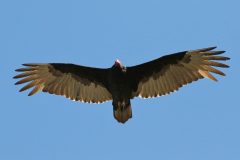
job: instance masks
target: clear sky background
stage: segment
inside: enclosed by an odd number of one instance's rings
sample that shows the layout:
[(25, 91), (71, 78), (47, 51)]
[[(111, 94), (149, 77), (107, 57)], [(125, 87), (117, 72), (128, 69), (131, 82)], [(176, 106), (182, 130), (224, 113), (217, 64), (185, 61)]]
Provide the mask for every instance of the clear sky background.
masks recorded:
[[(240, 9), (240, 0), (183, 0), (179, 1), (167, 0), (123, 0), (119, 1), (107, 0), (18, 0), (0, 1), (0, 70), (1, 74), (0, 133), (0, 160), (94, 160), (123, 160), (133, 159), (144, 160), (148, 159), (157, 160), (240, 160), (240, 107), (239, 103), (240, 61)], [(114, 120), (112, 113), (112, 106), (111, 102), (96, 105), (73, 102), (63, 97), (42, 93), (28, 97), (26, 92), (22, 93), (17, 92), (22, 87), (13, 85), (17, 81), (11, 78), (16, 74), (14, 70), (20, 67), (22, 63), (42, 62), (65, 62), (98, 67), (111, 67), (117, 57), (127, 66), (142, 63), (159, 57), (163, 55), (185, 50), (203, 48), (218, 45), (218, 49), (227, 51), (225, 55), (232, 58), (227, 62), (232, 68), (222, 70), (227, 74), (226, 78), (218, 76), (219, 82), (215, 82), (205, 79), (191, 84), (168, 96), (145, 100), (138, 98), (132, 100), (133, 118), (123, 125)]]

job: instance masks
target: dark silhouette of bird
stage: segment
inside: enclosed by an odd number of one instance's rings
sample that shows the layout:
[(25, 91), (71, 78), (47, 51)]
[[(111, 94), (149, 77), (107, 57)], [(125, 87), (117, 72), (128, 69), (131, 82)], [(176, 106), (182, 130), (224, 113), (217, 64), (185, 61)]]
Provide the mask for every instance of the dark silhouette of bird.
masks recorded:
[(215, 47), (201, 49), (181, 52), (164, 56), (146, 63), (130, 67), (123, 66), (119, 60), (116, 60), (114, 64), (111, 68), (102, 69), (83, 66), (72, 64), (57, 63), (39, 64), (23, 64), (24, 68), (17, 69), (16, 71), (21, 73), (13, 78), (23, 78), (15, 84), (29, 83), (19, 90), (20, 92), (28, 89), (34, 87), (28, 96), (30, 96), (40, 91), (47, 92), (51, 94), (61, 95), (72, 100), (77, 101), (91, 103), (100, 103), (112, 100), (113, 110), (113, 115), (118, 122), (125, 123), (128, 119), (132, 117), (132, 112), (130, 100), (136, 97), (148, 98), (162, 96), (178, 90), (182, 86), (202, 78), (206, 77), (214, 81), (218, 81), (210, 72), (225, 76), (223, 72), (212, 67), (221, 67), (226, 68), (230, 66), (216, 61), (231, 59), (220, 55), (225, 51), (214, 51)]

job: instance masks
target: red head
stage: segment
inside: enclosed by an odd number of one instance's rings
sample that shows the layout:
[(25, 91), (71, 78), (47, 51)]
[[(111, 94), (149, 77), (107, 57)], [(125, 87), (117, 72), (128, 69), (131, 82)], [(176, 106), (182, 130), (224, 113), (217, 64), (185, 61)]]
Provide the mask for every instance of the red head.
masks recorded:
[(114, 66), (118, 67), (122, 67), (122, 65), (120, 61), (120, 60), (117, 59), (114, 64)]
[(122, 72), (126, 72), (126, 67), (121, 64), (123, 63), (119, 62), (121, 61), (117, 59), (114, 64), (113, 67), (119, 68)]

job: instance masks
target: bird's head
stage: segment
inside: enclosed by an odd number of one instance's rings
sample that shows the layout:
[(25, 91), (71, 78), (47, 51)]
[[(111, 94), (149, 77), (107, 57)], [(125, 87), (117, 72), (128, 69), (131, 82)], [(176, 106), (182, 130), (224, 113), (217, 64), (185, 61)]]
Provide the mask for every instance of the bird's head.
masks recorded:
[(121, 69), (122, 66), (121, 61), (118, 59), (117, 58), (114, 64), (115, 67), (120, 67)]
[(121, 69), (123, 71), (127, 70), (126, 69), (126, 67), (124, 67), (119, 59), (117, 59), (114, 63), (113, 67)]

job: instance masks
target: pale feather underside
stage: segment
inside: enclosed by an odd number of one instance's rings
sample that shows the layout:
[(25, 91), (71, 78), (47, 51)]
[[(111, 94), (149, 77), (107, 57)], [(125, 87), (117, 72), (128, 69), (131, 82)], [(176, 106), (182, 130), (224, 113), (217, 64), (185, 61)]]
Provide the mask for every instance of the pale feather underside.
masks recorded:
[(74, 101), (79, 101), (89, 103), (101, 103), (107, 101), (112, 100), (112, 96), (102, 84), (97, 82), (88, 80), (87, 78), (83, 78), (72, 73), (63, 73), (55, 69), (49, 64), (23, 64), (28, 67), (15, 70), (18, 72), (24, 72), (14, 77), (15, 78), (23, 78), (15, 84), (28, 83), (19, 91), (23, 91), (34, 87), (29, 94), (29, 96), (33, 95), (39, 91), (47, 92), (51, 94), (60, 95), (64, 96)]
[[(227, 69), (228, 65), (216, 61), (222, 61), (229, 60), (229, 57), (219, 56), (225, 51), (213, 51), (214, 47), (213, 47), (179, 53), (165, 56), (147, 63), (127, 68), (127, 73), (129, 73), (129, 80), (135, 79), (140, 76), (140, 80), (134, 81), (137, 86), (136, 90), (132, 94), (132, 98), (138, 96), (144, 98), (148, 98), (162, 96), (178, 90), (179, 88), (192, 82), (205, 77), (217, 81), (217, 80), (211, 73), (218, 74), (224, 76), (225, 74), (221, 71), (212, 67), (222, 67)], [(51, 94), (61, 95), (72, 100), (90, 103), (101, 103), (112, 99), (112, 96), (102, 83), (97, 82), (98, 78), (87, 78), (97, 72), (95, 72), (87, 67), (83, 68), (83, 74), (86, 71), (93, 71), (88, 73), (88, 75), (79, 75), (78, 72), (73, 73), (69, 72), (60, 72), (65, 69), (64, 67), (61, 71), (55, 68), (50, 64), (24, 64), (25, 68), (16, 69), (17, 72), (23, 72), (13, 78), (22, 78), (16, 84), (28, 83), (19, 91), (23, 91), (33, 87), (32, 91), (28, 94), (31, 96), (39, 91), (47, 92)], [(106, 73), (102, 74), (101, 70), (97, 75), (101, 75), (101, 81), (106, 81)], [(179, 56), (185, 55), (179, 58)]]
[(170, 63), (162, 67), (159, 71), (154, 73), (140, 81), (137, 88), (137, 91), (133, 93), (133, 97), (149, 98), (156, 97), (169, 94), (172, 92), (176, 91), (181, 87), (190, 83), (206, 77), (214, 81), (218, 81), (210, 72), (220, 75), (225, 76), (223, 72), (212, 67), (221, 67), (225, 68), (229, 67), (228, 65), (221, 63), (215, 61), (222, 61), (229, 60), (229, 58), (222, 56), (217, 56), (225, 52), (223, 51), (212, 51), (216, 47), (206, 48), (197, 50), (188, 51), (182, 59), (178, 61), (174, 64)]

